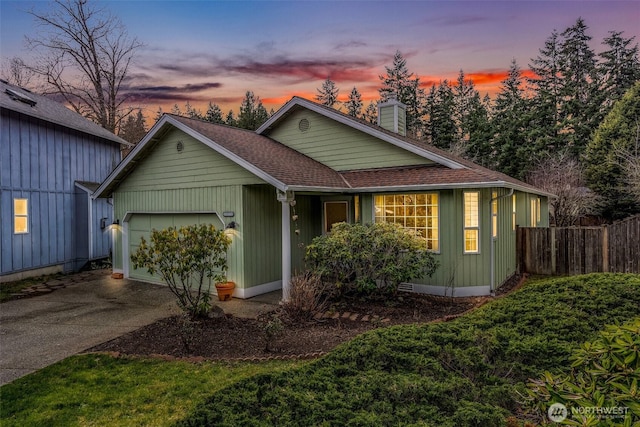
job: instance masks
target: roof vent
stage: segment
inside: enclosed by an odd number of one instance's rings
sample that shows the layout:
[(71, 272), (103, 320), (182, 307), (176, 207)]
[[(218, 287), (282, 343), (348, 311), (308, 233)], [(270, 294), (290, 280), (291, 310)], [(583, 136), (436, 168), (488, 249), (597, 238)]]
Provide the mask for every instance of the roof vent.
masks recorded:
[(309, 120), (305, 118), (304, 118), (299, 121), (299, 126), (298, 124), (299, 129), (301, 132), (305, 132), (309, 130), (310, 126)]
[(33, 107), (37, 104), (37, 101), (36, 101), (27, 95), (23, 93), (13, 89), (7, 88), (5, 91), (13, 100), (22, 102), (27, 104)]

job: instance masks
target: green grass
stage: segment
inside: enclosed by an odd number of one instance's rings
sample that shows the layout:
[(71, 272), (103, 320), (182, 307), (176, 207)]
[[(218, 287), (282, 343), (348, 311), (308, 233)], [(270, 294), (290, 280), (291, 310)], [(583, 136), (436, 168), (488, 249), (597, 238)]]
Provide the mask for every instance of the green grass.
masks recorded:
[(16, 426), (127, 426), (135, 425), (156, 426), (167, 426), (184, 417), (207, 396), (238, 381), (261, 373), (288, 371), (304, 362), (274, 361), (262, 363), (192, 363), (181, 361), (164, 361), (156, 359), (121, 358), (97, 354), (70, 357), (58, 363), (15, 381), (0, 388), (0, 423), (3, 427)]
[(389, 425), (456, 426), (504, 426), (507, 417), (519, 411), (518, 393), (524, 393), (528, 378), (538, 378), (543, 371), (564, 372), (569, 371), (568, 356), (582, 343), (594, 338), (605, 325), (624, 322), (640, 315), (640, 275), (595, 274), (568, 278), (539, 281), (451, 322), (422, 325), (398, 326), (372, 331), (344, 344), (327, 356), (294, 372), (264, 374), (239, 382), (219, 393), (214, 393), (192, 414), (177, 425), (184, 426), (301, 426), (384, 426)]

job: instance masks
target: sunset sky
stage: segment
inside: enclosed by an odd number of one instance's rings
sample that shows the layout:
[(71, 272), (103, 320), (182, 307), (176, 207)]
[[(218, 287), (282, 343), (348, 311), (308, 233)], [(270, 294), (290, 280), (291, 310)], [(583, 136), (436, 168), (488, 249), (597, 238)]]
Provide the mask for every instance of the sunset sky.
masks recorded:
[[(344, 99), (355, 85), (367, 103), (378, 98), (379, 76), (390, 63), (396, 50), (400, 50), (407, 60), (409, 70), (417, 74), (426, 87), (445, 79), (455, 80), (461, 68), (482, 93), (494, 94), (513, 58), (525, 70), (554, 29), (561, 32), (581, 17), (586, 21), (596, 53), (602, 51), (601, 41), (611, 30), (624, 31), (623, 36), (640, 38), (640, 1), (355, 1), (227, 1), (99, 1), (123, 21), (131, 34), (146, 45), (138, 54), (126, 90), (134, 96), (136, 104), (145, 108), (146, 115), (153, 116), (160, 106), (167, 112), (175, 102), (182, 107), (187, 101), (204, 111), (209, 100), (217, 103), (225, 113), (232, 108), (236, 111), (246, 91), (251, 90), (262, 99), (267, 109), (279, 107), (294, 95), (313, 98), (326, 76), (335, 81)], [(37, 32), (32, 17), (24, 12), (32, 8), (41, 11), (50, 5), (44, 1), (0, 1), (0, 54), (3, 60), (17, 55), (28, 61), (30, 53), (25, 48), (24, 35)]]

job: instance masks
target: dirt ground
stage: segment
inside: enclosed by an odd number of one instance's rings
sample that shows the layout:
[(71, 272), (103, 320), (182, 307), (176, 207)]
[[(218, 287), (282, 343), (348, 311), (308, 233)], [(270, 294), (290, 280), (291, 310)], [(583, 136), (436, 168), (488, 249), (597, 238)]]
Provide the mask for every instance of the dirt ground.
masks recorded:
[(404, 294), (390, 299), (366, 302), (355, 299), (346, 299), (334, 304), (326, 311), (307, 318), (293, 318), (282, 308), (262, 315), (255, 319), (246, 319), (225, 315), (218, 318), (209, 318), (195, 322), (186, 320), (182, 315), (166, 318), (88, 350), (127, 355), (136, 355), (215, 360), (257, 360), (269, 358), (313, 357), (326, 353), (341, 343), (349, 340), (359, 334), (373, 329), (392, 325), (425, 323), (440, 319), (447, 320), (482, 304), (488, 298), (447, 298), (413, 294)]

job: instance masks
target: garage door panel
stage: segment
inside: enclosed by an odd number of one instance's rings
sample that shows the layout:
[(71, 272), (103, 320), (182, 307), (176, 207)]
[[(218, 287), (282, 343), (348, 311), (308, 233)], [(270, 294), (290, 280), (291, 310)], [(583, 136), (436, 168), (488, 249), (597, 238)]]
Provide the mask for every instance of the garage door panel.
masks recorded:
[[(202, 224), (212, 224), (218, 229), (223, 229), (222, 223), (216, 214), (133, 214), (129, 222), (129, 253), (132, 254), (138, 249), (141, 237), (144, 237), (148, 243), (150, 240), (151, 229), (161, 230), (172, 226), (177, 227)], [(150, 275), (146, 269), (134, 269), (133, 264), (129, 258), (129, 278), (152, 282), (161, 283), (162, 279), (155, 275)]]

